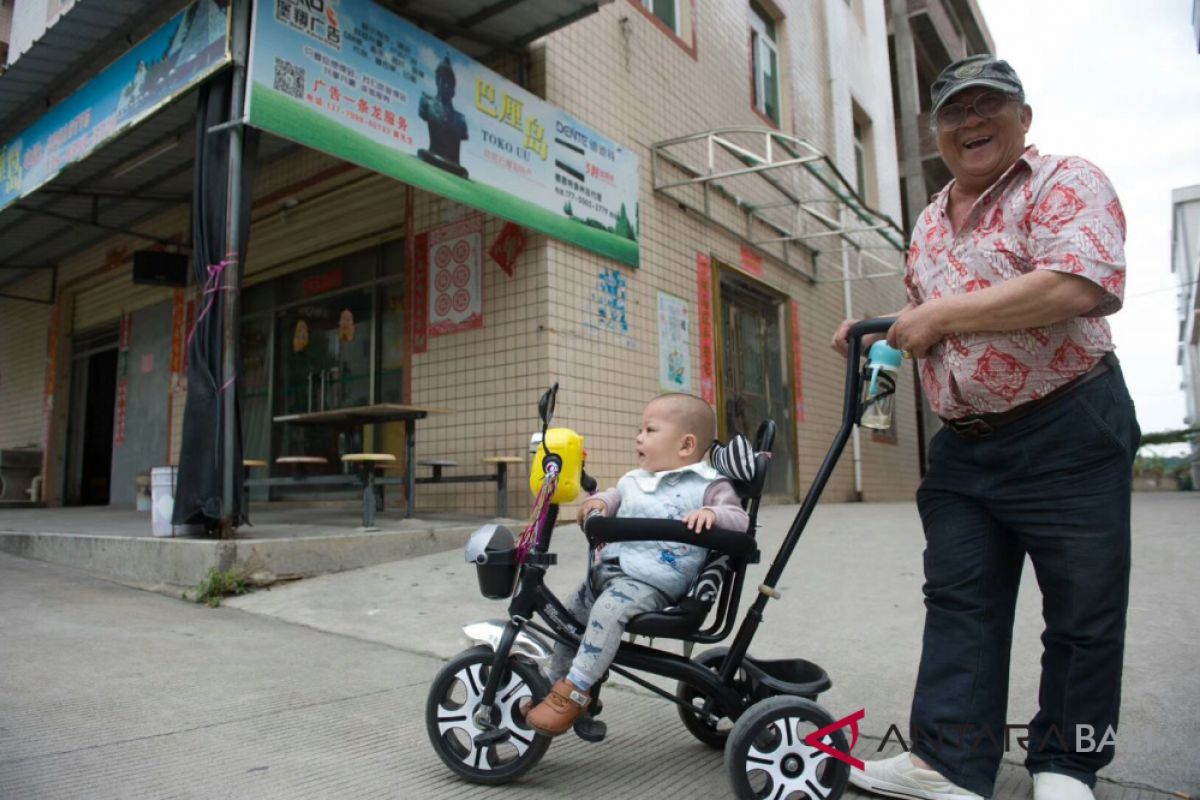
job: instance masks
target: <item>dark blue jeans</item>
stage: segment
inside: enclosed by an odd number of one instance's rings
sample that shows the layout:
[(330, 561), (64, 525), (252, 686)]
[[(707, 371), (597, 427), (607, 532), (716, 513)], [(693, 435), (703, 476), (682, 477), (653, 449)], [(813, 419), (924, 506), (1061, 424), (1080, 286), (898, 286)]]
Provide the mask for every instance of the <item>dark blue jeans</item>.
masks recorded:
[(926, 535), (924, 596), (927, 609), (920, 666), (911, 713), (912, 750), (955, 784), (989, 797), (1005, 747), (1017, 752), (1025, 731), (1005, 732), (1012, 625), (1024, 558), (1028, 553), (1043, 597), (1044, 630), (1039, 710), (1028, 727), (1026, 764), (1029, 770), (1063, 773), (1094, 786), (1096, 771), (1111, 762), (1115, 746), (1077, 748), (1078, 726), (1089, 726), (1097, 745), (1118, 722), (1130, 556), (1131, 465), (1141, 434), (1120, 369), (1116, 368), (982, 439), (970, 439), (944, 428), (931, 441), (928, 472), (918, 491), (918, 505)]

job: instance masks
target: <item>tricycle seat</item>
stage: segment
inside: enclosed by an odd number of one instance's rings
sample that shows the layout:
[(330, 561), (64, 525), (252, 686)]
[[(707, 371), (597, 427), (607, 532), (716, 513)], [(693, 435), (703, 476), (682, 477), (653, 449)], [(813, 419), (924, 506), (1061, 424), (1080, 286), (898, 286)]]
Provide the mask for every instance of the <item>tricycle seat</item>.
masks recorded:
[[(767, 475), (776, 428), (772, 420), (765, 420), (757, 432), (753, 458), (753, 468), (746, 480), (731, 479), (732, 484), (748, 514), (749, 524), (746, 533), (714, 529), (699, 535), (710, 552), (704, 565), (684, 596), (676, 605), (635, 616), (626, 626), (627, 633), (644, 636), (681, 639), (694, 642), (708, 643), (723, 640), (731, 629), (737, 612), (746, 565), (759, 562), (759, 554), (754, 537), (757, 527), (757, 514)], [(698, 536), (679, 522), (667, 520), (638, 520), (633, 524), (627, 519), (595, 517), (585, 522), (585, 533), (593, 544), (600, 541), (658, 540), (696, 543)], [(717, 608), (716, 618), (708, 627), (703, 627), (715, 604)]]

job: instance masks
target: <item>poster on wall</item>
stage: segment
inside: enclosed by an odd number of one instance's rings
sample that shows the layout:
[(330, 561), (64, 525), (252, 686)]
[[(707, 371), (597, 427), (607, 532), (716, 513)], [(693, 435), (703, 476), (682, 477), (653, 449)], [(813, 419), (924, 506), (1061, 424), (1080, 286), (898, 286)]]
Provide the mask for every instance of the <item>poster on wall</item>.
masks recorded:
[(255, 0), (249, 68), (249, 120), (251, 125), (635, 267), (638, 263), (638, 157), (554, 106), (495, 73), (397, 15), (368, 0), (313, 3), (290, 0)]
[[(197, 0), (49, 111), (18, 136), (0, 146), (0, 210), (50, 181), (69, 165), (80, 160), (122, 132), (142, 121), (229, 62), (227, 4), (212, 0)], [(158, 144), (164, 148), (178, 146), (178, 138)]]
[(682, 299), (660, 291), (658, 297), (659, 368), (660, 385), (665, 391), (690, 392), (689, 355), (689, 341), (688, 304)]
[(118, 350), (117, 379), (114, 421), (114, 431), (113, 442), (114, 446), (123, 446), (126, 440), (126, 429), (128, 398), (130, 345), (131, 339), (132, 313), (124, 313), (121, 318)]
[(796, 424), (803, 423), (805, 419), (804, 392), (802, 366), (802, 346), (800, 326), (800, 305), (795, 299), (789, 301), (789, 324), (792, 343), (794, 394), (795, 403), (794, 416)]
[(429, 318), (427, 332), (429, 336), (438, 336), (483, 326), (481, 280), (483, 221), (481, 214), (467, 219), (429, 231), (427, 242), (427, 306)]
[(700, 353), (700, 397), (711, 405), (716, 405), (715, 382), (715, 354), (713, 332), (712, 281), (709, 256), (698, 252), (696, 257), (697, 269), (697, 312)]

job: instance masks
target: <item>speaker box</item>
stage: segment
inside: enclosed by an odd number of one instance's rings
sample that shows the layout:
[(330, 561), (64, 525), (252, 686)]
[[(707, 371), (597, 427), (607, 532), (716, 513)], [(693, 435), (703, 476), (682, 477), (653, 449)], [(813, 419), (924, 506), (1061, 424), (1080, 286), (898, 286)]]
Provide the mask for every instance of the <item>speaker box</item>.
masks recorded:
[(133, 255), (133, 283), (180, 287), (187, 287), (189, 255), (185, 254), (156, 251), (135, 251)]

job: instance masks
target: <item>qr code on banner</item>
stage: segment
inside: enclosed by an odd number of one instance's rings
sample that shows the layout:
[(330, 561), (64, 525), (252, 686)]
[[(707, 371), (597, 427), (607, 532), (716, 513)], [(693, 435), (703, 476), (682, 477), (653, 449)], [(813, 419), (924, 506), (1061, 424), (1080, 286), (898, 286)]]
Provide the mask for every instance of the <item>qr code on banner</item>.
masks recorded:
[(276, 57), (274, 64), (274, 89), (297, 98), (303, 98), (305, 83), (305, 68), (284, 59)]

